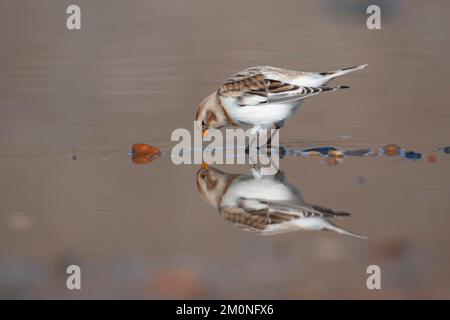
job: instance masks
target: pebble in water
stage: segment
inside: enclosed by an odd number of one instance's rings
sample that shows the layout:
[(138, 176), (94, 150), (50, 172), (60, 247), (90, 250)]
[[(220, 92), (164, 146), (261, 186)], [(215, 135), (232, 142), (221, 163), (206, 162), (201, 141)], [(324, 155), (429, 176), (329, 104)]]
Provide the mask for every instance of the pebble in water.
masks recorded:
[(133, 156), (134, 155), (157, 155), (161, 153), (161, 151), (157, 148), (148, 144), (139, 143), (137, 144), (133, 144), (132, 149)]
[(383, 146), (382, 151), (383, 149), (383, 154), (387, 155), (388, 156), (396, 156), (400, 153), (401, 149), (398, 145), (393, 144), (390, 144)]
[(356, 150), (348, 150), (343, 153), (347, 156), (364, 156), (368, 155), (373, 151), (370, 149), (358, 149)]
[(144, 144), (140, 143), (138, 144), (133, 144), (132, 149), (132, 162), (136, 164), (143, 164), (148, 163), (157, 159), (161, 155), (161, 151), (157, 148), (148, 144)]
[(447, 154), (450, 154), (450, 146), (442, 148), (439, 148), (439, 151), (441, 151)]
[(310, 148), (302, 150), (302, 153), (306, 155), (316, 155), (318, 154), (323, 155), (327, 155), (330, 151), (334, 150), (338, 150), (334, 147), (325, 146), (327, 147), (322, 147)]
[(422, 155), (419, 153), (412, 151), (407, 151), (403, 153), (403, 156), (407, 159), (413, 160), (417, 160), (422, 158)]
[(344, 157), (344, 152), (343, 152), (339, 150), (330, 150), (328, 153), (328, 155), (329, 157), (342, 158)]

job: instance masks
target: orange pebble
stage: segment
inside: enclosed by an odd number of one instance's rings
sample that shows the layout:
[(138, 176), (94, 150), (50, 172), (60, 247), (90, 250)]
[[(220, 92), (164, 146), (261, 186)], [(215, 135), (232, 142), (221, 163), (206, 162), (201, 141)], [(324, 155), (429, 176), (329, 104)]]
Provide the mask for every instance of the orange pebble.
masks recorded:
[(158, 155), (162, 152), (159, 149), (153, 146), (146, 144), (133, 144), (132, 149), (132, 151), (135, 156), (152, 155)]
[(394, 144), (388, 144), (383, 147), (384, 154), (388, 156), (394, 156), (398, 155), (400, 151), (400, 147)]
[(435, 162), (439, 159), (438, 158), (436, 155), (432, 154), (433, 155), (428, 155), (427, 157), (427, 161), (430, 162)]
[(159, 157), (157, 156), (143, 155), (139, 155), (137, 156), (133, 156), (132, 158), (132, 162), (135, 164), (143, 164), (148, 163), (157, 159)]

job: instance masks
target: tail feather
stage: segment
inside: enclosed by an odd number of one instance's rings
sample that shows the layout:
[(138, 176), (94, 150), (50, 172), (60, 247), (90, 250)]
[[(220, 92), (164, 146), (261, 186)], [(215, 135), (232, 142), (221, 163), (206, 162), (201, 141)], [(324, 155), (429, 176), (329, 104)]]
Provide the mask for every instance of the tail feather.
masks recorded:
[(318, 87), (319, 91), (334, 91), (340, 89), (347, 89), (351, 87), (349, 86), (344, 85), (341, 85), (332, 87), (326, 86), (322, 86)]
[(336, 232), (336, 233), (353, 237), (364, 239), (368, 239), (368, 237), (364, 235), (356, 233), (350, 231), (340, 227), (334, 224), (329, 221), (326, 222), (328, 222), (324, 230)]

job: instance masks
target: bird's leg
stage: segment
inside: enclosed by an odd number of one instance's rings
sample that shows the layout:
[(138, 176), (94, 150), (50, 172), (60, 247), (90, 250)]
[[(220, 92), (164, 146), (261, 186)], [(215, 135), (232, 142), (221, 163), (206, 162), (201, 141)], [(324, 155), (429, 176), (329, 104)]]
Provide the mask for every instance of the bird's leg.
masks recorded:
[(271, 148), (271, 144), (272, 134), (268, 139), (266, 143), (266, 147), (269, 151)]
[[(252, 135), (250, 139), (249, 144), (246, 145), (245, 153), (248, 155), (250, 152), (250, 148), (254, 143), (257, 138), (257, 135)], [(259, 149), (258, 147), (257, 145), (257, 149)]]
[(268, 222), (268, 224), (271, 224), (272, 223), (270, 215), (270, 204), (268, 201), (267, 205), (268, 207), (267, 211), (267, 215), (266, 219)]
[[(268, 155), (271, 155), (271, 143), (273, 135), (273, 133), (271, 133), (265, 145), (267, 150)], [(275, 124), (275, 129), (278, 130), (280, 129), (280, 125), (279, 124)]]
[(254, 169), (253, 173), (254, 177), (261, 177), (260, 171), (261, 169), (261, 165), (260, 167), (259, 163), (255, 163), (253, 166), (253, 171)]

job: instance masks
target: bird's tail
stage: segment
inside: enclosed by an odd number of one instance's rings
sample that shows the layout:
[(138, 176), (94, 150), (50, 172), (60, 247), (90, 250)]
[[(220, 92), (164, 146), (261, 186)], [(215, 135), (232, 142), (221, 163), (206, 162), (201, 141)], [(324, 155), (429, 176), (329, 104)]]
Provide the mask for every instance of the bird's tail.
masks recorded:
[(344, 85), (341, 85), (332, 87), (328, 86), (320, 86), (314, 89), (318, 89), (320, 91), (333, 91), (341, 89), (347, 89), (351, 87), (349, 86)]
[(325, 226), (324, 230), (336, 232), (336, 233), (349, 236), (363, 239), (367, 239), (367, 236), (352, 232), (342, 228), (331, 222), (327, 220), (326, 226)]
[(334, 79), (335, 78), (355, 71), (364, 69), (369, 64), (365, 64), (363, 65), (355, 66), (331, 71), (318, 73), (328, 80)]

